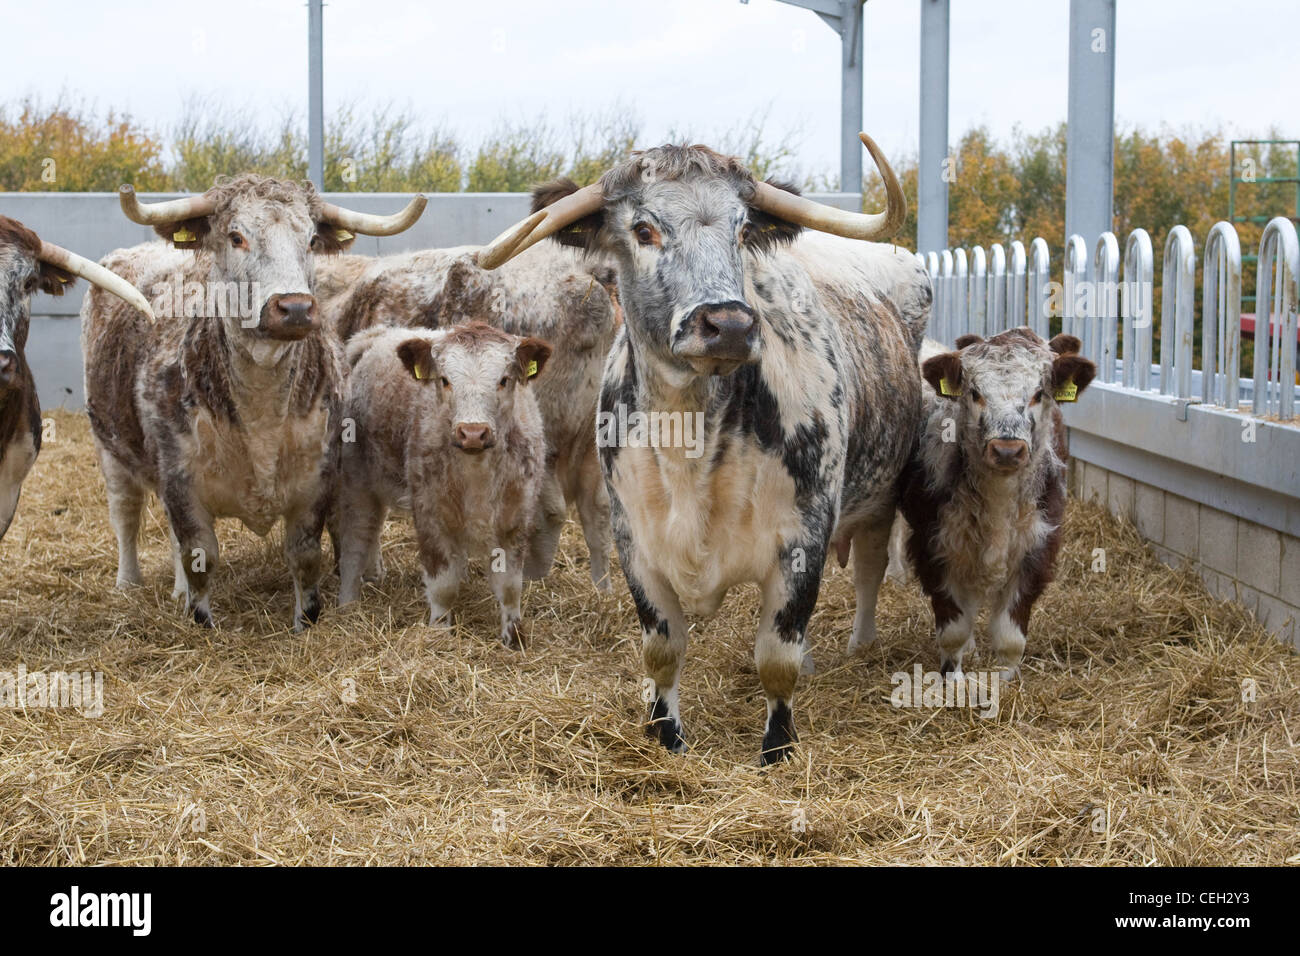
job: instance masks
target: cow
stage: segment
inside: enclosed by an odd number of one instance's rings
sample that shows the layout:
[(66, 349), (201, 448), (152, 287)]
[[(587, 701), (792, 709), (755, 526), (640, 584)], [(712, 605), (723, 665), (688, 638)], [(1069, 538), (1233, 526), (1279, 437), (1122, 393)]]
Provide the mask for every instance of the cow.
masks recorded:
[(1079, 355), (1080, 340), (1064, 333), (1047, 342), (1025, 326), (984, 339), (975, 334), (958, 337), (955, 350), (930, 355), (923, 360), (923, 423), (917, 446), (900, 481), (900, 512), (911, 530), (907, 542), (908, 558), (932, 606), (942, 672), (960, 677), (964, 655), (974, 652), (975, 621), (982, 607), (990, 607), (989, 630), (994, 657), (1006, 680), (1015, 676), (1022, 660), (1032, 607), (1053, 576), (1066, 495), (1067, 434), (1059, 405), (1076, 400), (1095, 375), (1095, 364)]
[(346, 351), (350, 369), (346, 417), (355, 424), (355, 434), (343, 442), (339, 499), (341, 552), (339, 604), (344, 605), (358, 598), (363, 570), (373, 566), (386, 513), (393, 505), (412, 511), (432, 626), (444, 625), (470, 558), (484, 558), (501, 615), (499, 640), (514, 650), (522, 647), (519, 625), (524, 569), (546, 465), (546, 442), (533, 384), (547, 363), (552, 348), (538, 338), (513, 336), (483, 322), (433, 331), (377, 326), (350, 338)]
[[(552, 565), (569, 504), (576, 508), (589, 552), (591, 578), (600, 591), (610, 591), (609, 556), (611, 548), (609, 504), (597, 456), (593, 426), (602, 370), (620, 318), (612, 270), (603, 263), (585, 261), (575, 251), (546, 243), (492, 272), (475, 264), (476, 246), (423, 250), (362, 261), (353, 255), (317, 263), (325, 320), (345, 341), (361, 330), (380, 324), (436, 329), (472, 321), (484, 321), (515, 335), (545, 339), (554, 347), (546, 376), (534, 386), (545, 425), (549, 458), (540, 512), (525, 573), (529, 580), (543, 577)], [(383, 568), (376, 555), (375, 567), (367, 569), (367, 578), (380, 577)]]
[(324, 202), (311, 185), (247, 175), (220, 180), (201, 196), (142, 204), (130, 186), (121, 187), (121, 207), (131, 221), (152, 226), (170, 245), (156, 242), (114, 252), (102, 260), (151, 294), (160, 319), (153, 327), (92, 292), (81, 309), (87, 409), (108, 495), (109, 515), (118, 543), (118, 588), (142, 583), (136, 543), (144, 497), (155, 490), (163, 504), (171, 533), (176, 597), (185, 597), (185, 612), (201, 625), (212, 627), (211, 588), (218, 557), (215, 518), (235, 517), (260, 536), (284, 519), (284, 550), (294, 583), (294, 628), (299, 631), (319, 617), (320, 536), (336, 476), (344, 372), (341, 346), (321, 328), (312, 260), (344, 250), (356, 234), (391, 235), (412, 225), (424, 209), (425, 197), (417, 196), (402, 212), (386, 217), (358, 213)]
[[(549, 236), (615, 262), (619, 300), (625, 319), (604, 368), (596, 437), (609, 494), (614, 541), (642, 630), (643, 661), (654, 686), (647, 733), (672, 752), (685, 749), (678, 686), (687, 639), (686, 613), (712, 615), (733, 585), (756, 581), (763, 595), (754, 657), (768, 706), (760, 760), (763, 765), (791, 756), (797, 738), (791, 704), (826, 558), (833, 550), (843, 565), (852, 551), (858, 606), (849, 649), (865, 648), (875, 637), (874, 610), (896, 498), (896, 481), (913, 442), (920, 409), (916, 356), (933, 298), (928, 277), (912, 255), (877, 242), (899, 229), (907, 206), (896, 177), (872, 140), (861, 137), (887, 184), (886, 213), (850, 213), (814, 203), (787, 186), (758, 181), (740, 161), (701, 146), (666, 146), (635, 153), (586, 188), (563, 180), (534, 190), (534, 225), (516, 225), (479, 252), (479, 264), (490, 269)], [(692, 423), (693, 442), (673, 440), (677, 422)], [(798, 238), (804, 228), (833, 235)]]
[(24, 353), (30, 325), (30, 298), (37, 291), (61, 296), (79, 276), (118, 297), (152, 321), (153, 315), (146, 298), (125, 280), (86, 259), (39, 238), (36, 233), (17, 221), (0, 215), (0, 539), (4, 538), (16, 510), (22, 485), (39, 452), (42, 438), (41, 411), (34, 379)]

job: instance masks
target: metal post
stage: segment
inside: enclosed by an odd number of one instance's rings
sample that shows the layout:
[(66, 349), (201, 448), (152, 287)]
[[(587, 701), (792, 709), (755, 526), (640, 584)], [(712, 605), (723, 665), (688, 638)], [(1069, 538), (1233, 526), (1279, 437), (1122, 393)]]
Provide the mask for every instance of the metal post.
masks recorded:
[(1116, 0), (1070, 0), (1067, 139), (1066, 236), (1081, 235), (1087, 248), (1093, 247), (1102, 233), (1112, 229), (1114, 128), (1115, 42)]
[(812, 11), (840, 35), (842, 52), (841, 111), (841, 168), (840, 191), (859, 194), (862, 190), (863, 150), (857, 134), (863, 129), (863, 5), (867, 0), (779, 0)]
[(948, 244), (948, 104), (949, 82), (949, 0), (921, 0), (920, 102), (917, 234), (917, 248), (923, 250), (945, 248)]
[(323, 115), (323, 67), (322, 42), (323, 0), (308, 0), (309, 20), (309, 90), (308, 119), (309, 125), (308, 138), (309, 160), (308, 176), (318, 190), (323, 190), (324, 146)]

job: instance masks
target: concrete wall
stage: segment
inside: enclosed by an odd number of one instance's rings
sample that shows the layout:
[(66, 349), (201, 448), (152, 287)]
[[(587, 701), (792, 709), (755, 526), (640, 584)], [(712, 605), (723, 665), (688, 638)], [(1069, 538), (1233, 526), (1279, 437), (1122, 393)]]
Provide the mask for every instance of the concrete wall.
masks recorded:
[(1173, 399), (1095, 383), (1065, 415), (1070, 428), (1070, 491), (1076, 498), (1100, 502), (1116, 515), (1132, 522), (1162, 560), (1174, 566), (1190, 561), (1212, 591), (1221, 598), (1239, 601), (1280, 639), (1300, 649), (1300, 427), (1260, 420), (1219, 408), (1181, 403)]
[[(0, 193), (0, 213), (21, 221), (43, 238), (95, 260), (116, 249), (156, 239), (153, 229), (130, 222), (122, 215), (116, 193)], [(420, 220), (408, 231), (389, 238), (358, 236), (350, 251), (365, 255), (383, 255), (418, 249), (485, 243), (529, 213), (530, 196), (523, 193), (429, 193), (429, 205)], [(61, 297), (39, 295), (33, 298), (33, 324), (27, 348), (43, 407), (82, 408), (84, 403), (78, 315), (85, 292), (85, 283), (80, 281), (72, 293)], [(386, 214), (400, 210), (412, 197), (408, 194), (356, 193), (329, 193), (326, 200), (361, 211)], [(813, 199), (851, 210), (861, 209), (859, 194), (810, 194)], [(176, 198), (180, 194), (141, 194), (142, 202)]]

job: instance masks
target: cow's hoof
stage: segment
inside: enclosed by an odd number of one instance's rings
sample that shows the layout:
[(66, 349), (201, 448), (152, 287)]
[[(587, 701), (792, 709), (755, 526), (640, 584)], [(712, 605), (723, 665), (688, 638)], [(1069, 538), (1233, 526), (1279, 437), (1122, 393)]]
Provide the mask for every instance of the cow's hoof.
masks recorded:
[(200, 606), (196, 606), (191, 613), (194, 621), (201, 626), (208, 628), (214, 628), (214, 622), (210, 610)]
[(777, 762), (790, 759), (793, 755), (793, 745), (798, 739), (794, 727), (792, 713), (786, 703), (780, 702), (769, 716), (768, 728), (764, 736), (762, 751), (760, 755), (760, 766), (767, 766)]
[(314, 591), (309, 594), (303, 603), (301, 619), (305, 619), (305, 624), (314, 624), (318, 621), (322, 608), (320, 598), (318, 593)]
[(664, 748), (674, 753), (684, 753), (687, 748), (684, 738), (684, 730), (680, 722), (673, 719), (669, 716), (667, 705), (661, 698), (657, 698), (651, 709), (649, 721), (644, 729), (647, 736), (658, 741)]
[(502, 632), (499, 636), (501, 643), (509, 649), (517, 651), (523, 650), (525, 645), (521, 629), (518, 621), (511, 621)]

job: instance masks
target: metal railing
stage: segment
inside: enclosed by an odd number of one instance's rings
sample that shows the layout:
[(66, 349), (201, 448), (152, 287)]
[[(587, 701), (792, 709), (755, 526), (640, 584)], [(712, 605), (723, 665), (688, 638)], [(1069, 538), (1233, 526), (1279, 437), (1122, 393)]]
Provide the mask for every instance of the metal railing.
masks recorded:
[(1240, 410), (1244, 391), (1254, 415), (1289, 422), (1296, 420), (1297, 310), (1300, 305), (1300, 237), (1290, 220), (1279, 216), (1268, 223), (1260, 240), (1257, 275), (1253, 378), (1243, 381), (1239, 372), (1242, 345), (1243, 253), (1234, 225), (1222, 220), (1208, 232), (1203, 252), (1202, 311), (1199, 369), (1195, 367), (1195, 284), (1197, 257), (1194, 238), (1186, 226), (1176, 225), (1169, 231), (1162, 254), (1160, 331), (1157, 364), (1153, 364), (1154, 259), (1152, 239), (1145, 229), (1133, 229), (1123, 247), (1111, 232), (1101, 234), (1090, 254), (1083, 237), (1072, 234), (1065, 245), (1059, 286), (1052, 281), (1049, 247), (1041, 237), (1032, 240), (1028, 252), (1020, 241), (970, 249), (947, 249), (916, 256), (931, 275), (936, 293), (930, 335), (948, 345), (967, 332), (987, 336), (1024, 324), (1047, 339), (1058, 316), (1061, 330), (1081, 339), (1083, 353), (1098, 365), (1098, 382), (1177, 398), (1180, 403), (1200, 403)]

